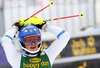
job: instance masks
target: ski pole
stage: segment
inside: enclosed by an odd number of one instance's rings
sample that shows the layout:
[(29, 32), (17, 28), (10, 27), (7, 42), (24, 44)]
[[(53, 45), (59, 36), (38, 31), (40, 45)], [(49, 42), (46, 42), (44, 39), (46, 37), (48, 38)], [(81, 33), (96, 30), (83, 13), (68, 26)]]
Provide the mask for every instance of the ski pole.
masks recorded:
[(69, 16), (65, 17), (61, 17), (52, 19), (44, 20), (45, 22), (49, 21), (53, 21), (61, 19), (64, 19), (76, 17), (81, 17), (82, 18), (83, 17), (83, 13), (81, 13), (78, 15)]
[(48, 5), (35, 13), (28, 18), (23, 21), (26, 21), (37, 14), (45, 9), (50, 6), (53, 6), (54, 4), (52, 0), (49, 4), (50, 5)]

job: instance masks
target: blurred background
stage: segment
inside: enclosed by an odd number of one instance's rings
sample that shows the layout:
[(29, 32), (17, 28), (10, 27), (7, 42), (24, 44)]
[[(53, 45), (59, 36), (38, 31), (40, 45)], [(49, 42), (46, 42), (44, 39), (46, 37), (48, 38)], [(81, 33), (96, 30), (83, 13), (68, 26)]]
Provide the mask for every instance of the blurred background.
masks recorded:
[[(58, 55), (56, 60), (55, 61), (53, 65), (53, 68), (100, 68), (100, 41), (99, 43), (100, 39), (100, 0), (0, 0), (0, 40), (4, 34), (11, 26), (11, 25), (21, 17), (25, 17), (27, 18), (44, 7), (48, 5), (50, 1), (52, 1), (54, 2), (54, 6), (51, 6), (47, 8), (41, 12), (36, 15), (43, 17), (41, 18), (45, 19), (43, 20), (50, 19), (61, 17), (77, 15), (81, 13), (85, 14), (83, 18), (78, 17), (66, 19), (56, 20), (58, 21), (52, 21), (48, 23), (52, 23), (50, 24), (55, 25), (64, 29), (70, 33), (71, 37), (70, 41), (69, 42), (62, 52)], [(43, 45), (42, 50), (51, 44), (56, 38), (55, 36), (48, 32), (44, 33), (43, 31), (42, 33)], [(11, 67), (7, 61), (2, 46), (0, 46), (0, 68), (11, 68)], [(21, 49), (19, 45), (18, 40), (16, 37), (14, 40), (14, 43), (19, 53), (20, 51), (21, 53)]]

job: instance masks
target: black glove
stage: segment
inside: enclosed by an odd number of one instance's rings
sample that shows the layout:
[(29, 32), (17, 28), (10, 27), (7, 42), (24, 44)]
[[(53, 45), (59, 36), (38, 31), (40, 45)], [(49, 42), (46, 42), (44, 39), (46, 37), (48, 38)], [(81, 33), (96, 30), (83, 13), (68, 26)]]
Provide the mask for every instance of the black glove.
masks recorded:
[(24, 25), (20, 26), (19, 23), (20, 22), (16, 22), (11, 26), (16, 26), (18, 28), (18, 32)]
[(31, 17), (29, 20), (29, 23), (33, 25), (34, 25), (40, 29), (42, 29), (42, 26), (47, 23), (39, 16), (33, 16), (35, 17)]
[(42, 30), (43, 25), (47, 24), (45, 23), (47, 22), (43, 23), (40, 25), (41, 24), (34, 25), (37, 27)]

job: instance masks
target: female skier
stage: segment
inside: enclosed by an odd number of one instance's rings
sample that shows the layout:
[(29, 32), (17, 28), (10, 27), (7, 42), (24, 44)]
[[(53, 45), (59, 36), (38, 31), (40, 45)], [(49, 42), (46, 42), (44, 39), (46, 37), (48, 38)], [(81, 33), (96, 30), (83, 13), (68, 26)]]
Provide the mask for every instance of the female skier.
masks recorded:
[[(53, 62), (56, 57), (64, 48), (67, 44), (70, 38), (70, 37), (69, 33), (61, 28), (60, 28), (56, 26), (52, 26), (47, 24), (42, 21), (44, 20), (40, 21), (43, 18), (38, 17), (40, 18), (32, 18), (28, 21), (30, 22), (27, 22), (28, 24), (26, 24), (26, 25), (22, 27), (22, 24), (21, 26), (20, 21), (15, 23), (5, 34), (2, 39), (2, 45), (3, 47), (8, 61), (13, 68), (52, 68), (52, 66)], [(48, 31), (55, 35), (57, 38), (50, 46), (42, 51), (42, 52), (40, 51), (41, 47), (42, 40), (41, 39), (41, 34), (39, 29), (41, 29), (45, 31)], [(21, 46), (23, 50), (26, 53), (22, 54), (18, 53), (15, 48), (13, 43), (13, 39), (16, 34), (16, 32), (17, 32), (19, 31), (18, 37), (19, 39), (20, 44), (21, 42)], [(36, 22), (40, 23), (40, 22), (43, 24), (36, 24), (36, 25), (32, 22)], [(28, 23), (32, 23), (30, 24)]]

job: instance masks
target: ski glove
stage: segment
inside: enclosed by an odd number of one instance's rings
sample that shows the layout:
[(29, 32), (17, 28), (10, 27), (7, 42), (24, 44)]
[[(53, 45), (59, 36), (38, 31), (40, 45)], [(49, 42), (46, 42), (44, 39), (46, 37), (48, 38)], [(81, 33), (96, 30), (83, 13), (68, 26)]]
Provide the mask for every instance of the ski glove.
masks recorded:
[(12, 26), (12, 27), (15, 26), (17, 27), (18, 31), (24, 26), (22, 25), (21, 27), (19, 23), (21, 22), (15, 22)]
[(29, 23), (34, 25), (40, 29), (42, 29), (42, 26), (46, 24), (46, 23), (41, 17), (37, 16), (34, 16), (29, 19)]
[(13, 24), (12, 26), (16, 26), (18, 28), (18, 32), (23, 26), (28, 25), (28, 21), (23, 21), (27, 18), (23, 17), (20, 17), (18, 21)]

